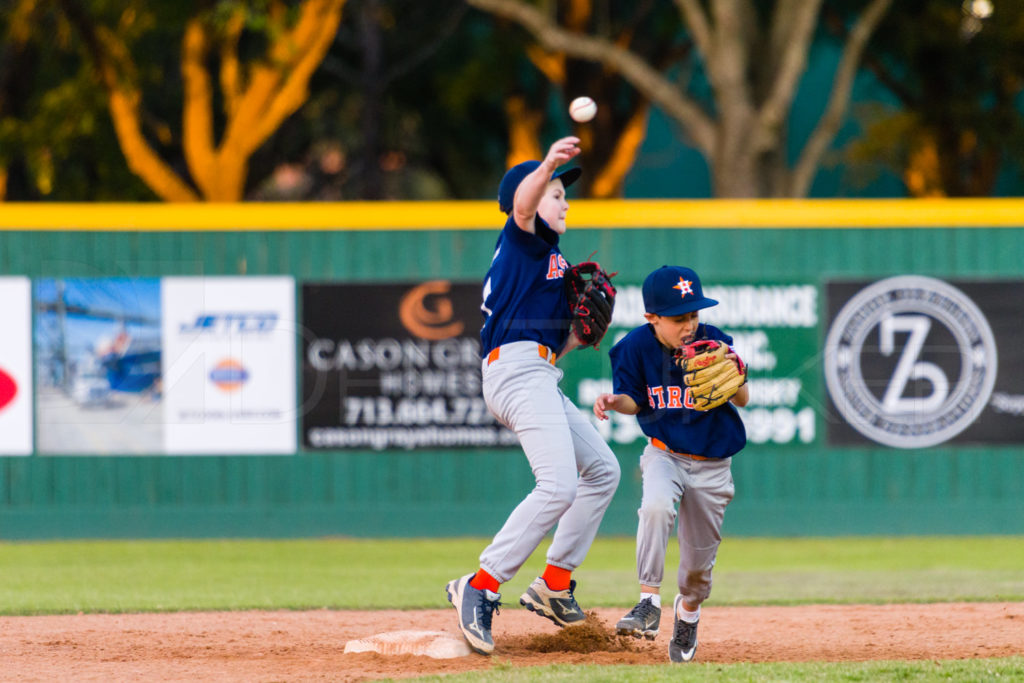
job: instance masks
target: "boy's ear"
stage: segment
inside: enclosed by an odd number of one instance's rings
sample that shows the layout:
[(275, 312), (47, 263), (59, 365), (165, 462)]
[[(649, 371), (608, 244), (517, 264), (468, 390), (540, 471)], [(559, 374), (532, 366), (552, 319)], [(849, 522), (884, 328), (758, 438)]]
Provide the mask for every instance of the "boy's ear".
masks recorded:
[(660, 316), (653, 313), (645, 312), (643, 315), (645, 319), (650, 323), (654, 323)]

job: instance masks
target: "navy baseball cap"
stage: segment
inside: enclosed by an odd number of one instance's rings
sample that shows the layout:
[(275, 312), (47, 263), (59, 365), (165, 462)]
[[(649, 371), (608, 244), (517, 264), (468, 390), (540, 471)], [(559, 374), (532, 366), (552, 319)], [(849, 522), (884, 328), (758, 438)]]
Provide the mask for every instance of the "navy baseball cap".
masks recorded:
[[(506, 214), (510, 213), (513, 207), (515, 193), (522, 180), (540, 166), (541, 162), (536, 160), (530, 160), (518, 164), (507, 171), (500, 182), (498, 193), (499, 209)], [(568, 188), (573, 183), (580, 177), (582, 170), (576, 166), (554, 174), (550, 180), (561, 179), (564, 187)]]
[(664, 316), (677, 316), (717, 305), (718, 301), (704, 296), (700, 280), (696, 272), (689, 268), (665, 265), (649, 274), (642, 285), (642, 296), (646, 312)]

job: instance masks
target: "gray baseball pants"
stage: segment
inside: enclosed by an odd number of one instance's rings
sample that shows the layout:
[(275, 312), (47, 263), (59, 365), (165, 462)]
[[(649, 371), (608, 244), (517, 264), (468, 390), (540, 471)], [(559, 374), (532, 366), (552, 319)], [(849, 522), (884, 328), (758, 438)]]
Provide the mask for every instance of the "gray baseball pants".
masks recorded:
[(480, 556), (480, 566), (502, 584), (514, 576), (552, 528), (557, 527), (546, 558), (549, 564), (572, 571), (582, 563), (596, 535), (600, 523), (619, 482), (620, 468), (615, 455), (590, 422), (558, 387), (563, 372), (539, 355), (537, 342), (516, 342), (500, 346), (500, 357), (493, 362), (483, 361), (483, 394), (488, 407), (499, 421), (517, 434), (536, 480), (536, 486), (513, 511), (493, 540)]
[(640, 459), (642, 478), (642, 494), (637, 535), (636, 561), (640, 584), (659, 588), (662, 582), (668, 538), (679, 511), (678, 536), (680, 559), (677, 578), (679, 591), (686, 603), (700, 605), (711, 593), (713, 567), (720, 542), (725, 510), (735, 491), (731, 470), (731, 458), (716, 460), (698, 460), (674, 454), (648, 444)]

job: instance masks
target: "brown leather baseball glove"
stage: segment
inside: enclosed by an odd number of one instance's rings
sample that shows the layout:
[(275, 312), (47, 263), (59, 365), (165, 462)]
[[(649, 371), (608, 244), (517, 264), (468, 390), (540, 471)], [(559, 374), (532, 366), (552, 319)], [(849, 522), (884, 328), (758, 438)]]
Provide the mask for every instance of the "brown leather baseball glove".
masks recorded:
[(709, 340), (699, 340), (677, 349), (674, 355), (675, 361), (684, 372), (683, 381), (689, 388), (690, 395), (695, 404), (694, 409), (701, 411), (711, 410), (727, 402), (747, 380), (746, 366), (737, 354), (735, 361), (726, 358), (726, 354), (735, 352), (727, 345), (719, 341)]

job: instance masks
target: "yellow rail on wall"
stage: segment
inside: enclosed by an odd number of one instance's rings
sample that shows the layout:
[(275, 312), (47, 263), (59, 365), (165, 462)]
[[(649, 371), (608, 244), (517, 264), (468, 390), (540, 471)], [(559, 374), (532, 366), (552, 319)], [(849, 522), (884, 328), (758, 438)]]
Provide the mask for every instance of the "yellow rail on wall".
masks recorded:
[[(67, 231), (247, 231), (474, 230), (495, 230), (503, 221), (495, 201), (355, 202), (315, 203), (0, 203), (0, 230)], [(569, 223), (574, 228), (853, 228), (1024, 227), (1024, 199), (957, 199), (805, 200), (761, 199), (751, 200), (571, 200)]]

